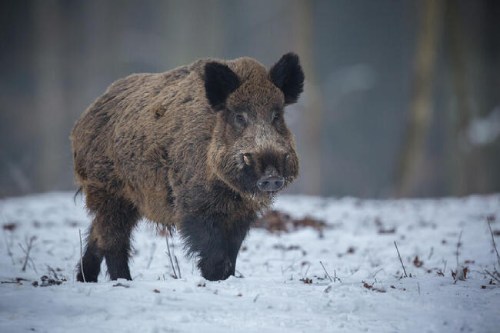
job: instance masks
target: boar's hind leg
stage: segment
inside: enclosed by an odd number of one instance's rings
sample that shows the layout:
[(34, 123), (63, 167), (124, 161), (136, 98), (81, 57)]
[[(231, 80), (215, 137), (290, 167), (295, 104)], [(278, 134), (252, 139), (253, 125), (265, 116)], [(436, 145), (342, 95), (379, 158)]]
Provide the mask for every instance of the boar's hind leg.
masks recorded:
[(82, 259), (83, 265), (83, 270), (79, 263), (77, 281), (84, 281), (84, 275), (87, 282), (96, 282), (100, 267), (103, 258), (105, 258), (109, 274), (111, 281), (120, 278), (131, 280), (128, 262), (130, 251), (130, 238), (132, 230), (140, 217), (135, 207), (129, 202), (123, 199), (110, 196), (102, 192), (93, 191), (87, 194), (87, 206), (95, 215), (90, 231), (86, 251)]
[(91, 226), (89, 233), (87, 241), (87, 246), (84, 254), (77, 266), (77, 281), (82, 282), (97, 282), (98, 277), (100, 270), (100, 266), (103, 259), (103, 256), (97, 247), (96, 240), (92, 238), (93, 231)]
[(227, 223), (222, 219), (215, 216), (209, 217), (205, 216), (201, 217), (192, 217), (184, 218), (181, 228), (182, 237), (184, 238), (189, 254), (196, 256), (198, 259), (198, 267), (201, 271), (202, 276), (208, 280), (214, 281), (227, 279), (230, 275), (234, 275), (237, 255), (241, 245), (248, 231), (251, 219), (234, 223)]

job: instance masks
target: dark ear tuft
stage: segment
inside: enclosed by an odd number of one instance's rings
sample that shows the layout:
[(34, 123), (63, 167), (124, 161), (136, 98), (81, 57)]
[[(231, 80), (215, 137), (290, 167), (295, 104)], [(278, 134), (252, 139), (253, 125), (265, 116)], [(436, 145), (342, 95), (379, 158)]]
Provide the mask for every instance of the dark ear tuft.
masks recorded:
[(238, 88), (240, 84), (240, 81), (238, 77), (227, 65), (215, 62), (208, 62), (205, 66), (205, 77), (204, 75), (206, 96), (210, 104), (214, 109), (218, 110), (222, 108), (228, 96)]
[(295, 103), (303, 90), (304, 74), (300, 65), (298, 56), (294, 53), (287, 53), (281, 57), (281, 58), (277, 63), (273, 65), (269, 72), (270, 80), (283, 92), (285, 99), (285, 103), (286, 105)]

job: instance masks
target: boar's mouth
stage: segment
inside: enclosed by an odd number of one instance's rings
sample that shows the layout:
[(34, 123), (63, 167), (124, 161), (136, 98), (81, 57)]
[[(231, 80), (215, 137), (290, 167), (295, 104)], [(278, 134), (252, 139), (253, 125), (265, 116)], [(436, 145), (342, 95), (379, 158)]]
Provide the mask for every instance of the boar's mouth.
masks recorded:
[(272, 197), (286, 186), (286, 179), (283, 174), (288, 157), (289, 154), (278, 154), (267, 152), (269, 153), (259, 154), (241, 153), (239, 159), (241, 170), (239, 177), (238, 182), (243, 188), (253, 196), (268, 197)]
[(296, 158), (294, 158), (294, 150), (290, 150), (268, 147), (267, 149), (259, 150), (236, 149), (233, 154), (228, 154), (227, 150), (223, 153), (210, 154), (210, 162), (215, 172), (215, 176), (233, 191), (244, 197), (259, 201), (267, 202), (273, 199), (274, 196), (292, 182), (296, 175)]

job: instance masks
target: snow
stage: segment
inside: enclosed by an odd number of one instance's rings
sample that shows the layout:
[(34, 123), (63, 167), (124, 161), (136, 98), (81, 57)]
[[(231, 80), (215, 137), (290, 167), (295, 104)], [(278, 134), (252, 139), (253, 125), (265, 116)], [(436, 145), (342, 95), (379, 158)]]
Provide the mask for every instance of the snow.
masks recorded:
[[(182, 279), (174, 279), (166, 251), (166, 242), (151, 223), (142, 222), (134, 234), (135, 249), (131, 263), (132, 281), (109, 281), (103, 273), (98, 283), (86, 284), (75, 282), (75, 266), (80, 256), (79, 230), (85, 232), (90, 220), (79, 197), (74, 203), (72, 193), (50, 193), (26, 197), (0, 200), (0, 222), (3, 226), (0, 243), (0, 332), (92, 332), (99, 331), (122, 332), (445, 332), (498, 332), (500, 327), (500, 289), (484, 271), (499, 270), (487, 221), (495, 232), (500, 229), (500, 195), (418, 200), (371, 200), (323, 198), (302, 196), (283, 196), (276, 201), (275, 208), (286, 212), (295, 218), (310, 217), (323, 220), (329, 225), (321, 238), (317, 230), (306, 228), (288, 233), (272, 234), (263, 229), (252, 229), (238, 258), (237, 271), (241, 277), (218, 282), (204, 281), (192, 261), (184, 256), (178, 235), (173, 238), (175, 254), (179, 261)], [(457, 245), (459, 238), (458, 265), (469, 269), (465, 280), (453, 280), (451, 270), (457, 270)], [(58, 285), (41, 287), (43, 274), (57, 281), (67, 280)], [(26, 256), (24, 250), (35, 235), (25, 273), (22, 269)], [(408, 277), (402, 277), (403, 270), (394, 245), (396, 240)], [(420, 268), (414, 264), (416, 255), (423, 264)]]

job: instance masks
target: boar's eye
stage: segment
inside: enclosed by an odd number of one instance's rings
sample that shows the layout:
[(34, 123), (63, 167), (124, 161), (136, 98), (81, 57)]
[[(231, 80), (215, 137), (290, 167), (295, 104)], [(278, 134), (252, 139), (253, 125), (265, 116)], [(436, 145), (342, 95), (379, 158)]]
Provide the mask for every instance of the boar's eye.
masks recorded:
[(234, 120), (237, 125), (241, 127), (245, 127), (247, 123), (247, 120), (244, 114), (240, 113), (235, 113), (234, 118)]
[(274, 123), (278, 121), (282, 118), (282, 112), (279, 110), (273, 110), (271, 118), (272, 123)]

